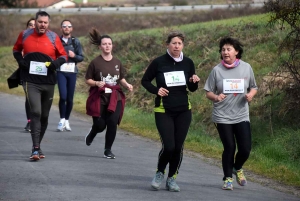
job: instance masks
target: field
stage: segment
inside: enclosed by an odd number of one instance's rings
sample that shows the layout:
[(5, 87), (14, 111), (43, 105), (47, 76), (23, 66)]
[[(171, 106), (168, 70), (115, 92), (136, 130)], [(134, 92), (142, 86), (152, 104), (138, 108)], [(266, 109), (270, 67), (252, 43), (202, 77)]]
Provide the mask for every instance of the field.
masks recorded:
[[(264, 9), (248, 8), (244, 10), (236, 9), (231, 9), (229, 13), (228, 10), (215, 9), (211, 11), (174, 12), (158, 13), (132, 14), (114, 14), (74, 15), (61, 14), (59, 15), (51, 15), (50, 29), (60, 35), (60, 24), (63, 19), (70, 19), (74, 28), (73, 35), (76, 36), (87, 36), (89, 31), (92, 27), (96, 27), (102, 34), (110, 34), (120, 32), (136, 30), (142, 30), (151, 28), (177, 26), (185, 24), (232, 18), (239, 16), (247, 16), (247, 15), (263, 13)], [(0, 29), (2, 30), (0, 33), (0, 46), (8, 46), (14, 44), (17, 36), (21, 30), (25, 29), (27, 20), (35, 15), (1, 15), (0, 20)]]

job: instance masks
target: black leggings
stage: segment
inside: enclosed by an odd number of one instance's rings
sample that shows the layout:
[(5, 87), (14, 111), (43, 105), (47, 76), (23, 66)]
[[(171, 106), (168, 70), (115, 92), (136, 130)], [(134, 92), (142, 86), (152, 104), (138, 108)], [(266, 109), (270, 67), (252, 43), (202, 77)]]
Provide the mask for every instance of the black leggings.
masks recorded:
[(40, 148), (40, 144), (43, 138), (43, 137), (48, 125), (48, 120), (49, 114), (53, 100), (54, 90), (54, 86), (56, 85), (42, 84), (38, 84), (26, 82), (24, 82), (27, 94), (27, 98), (30, 106), (30, 110), (31, 124), (30, 123), (33, 146), (33, 147), (38, 148)]
[[(222, 156), (222, 163), (224, 175), (223, 181), (227, 177), (232, 177), (233, 167), (237, 170), (241, 169), (244, 164), (248, 158), (250, 154), (251, 148), (251, 135), (250, 122), (246, 121), (235, 124), (217, 124), (217, 127), (224, 149)], [(238, 150), (236, 157), (235, 155), (236, 147), (236, 143)]]
[(163, 173), (168, 163), (169, 167), (168, 178), (178, 174), (180, 166), (182, 161), (184, 144), (192, 118), (191, 110), (189, 110), (184, 112), (176, 114), (158, 113), (157, 111), (155, 114), (155, 118), (156, 124), (160, 137), (161, 142), (162, 144), (162, 148), (160, 152), (159, 151), (157, 170)]
[(118, 101), (115, 112), (112, 113), (107, 110), (108, 106), (109, 105), (101, 105), (100, 114), (101, 112), (100, 117), (92, 117), (93, 119), (93, 124), (92, 128), (93, 132), (98, 133), (103, 132), (106, 127), (107, 127), (106, 131), (105, 140), (105, 149), (111, 149), (115, 139), (117, 130), (117, 126), (120, 116), (121, 109), (122, 105), (121, 101)]

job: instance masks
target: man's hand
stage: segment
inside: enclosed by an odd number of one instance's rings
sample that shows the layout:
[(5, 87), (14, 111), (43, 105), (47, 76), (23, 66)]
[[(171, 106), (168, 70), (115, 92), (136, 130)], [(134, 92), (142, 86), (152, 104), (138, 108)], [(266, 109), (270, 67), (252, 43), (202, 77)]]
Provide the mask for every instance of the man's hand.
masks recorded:
[(27, 61), (23, 59), (18, 61), (19, 68), (27, 70), (28, 68), (29, 70), (29, 65)]
[(49, 69), (54, 70), (58, 69), (61, 65), (59, 60), (57, 59), (55, 60), (54, 60), (50, 62), (45, 62), (45, 66)]

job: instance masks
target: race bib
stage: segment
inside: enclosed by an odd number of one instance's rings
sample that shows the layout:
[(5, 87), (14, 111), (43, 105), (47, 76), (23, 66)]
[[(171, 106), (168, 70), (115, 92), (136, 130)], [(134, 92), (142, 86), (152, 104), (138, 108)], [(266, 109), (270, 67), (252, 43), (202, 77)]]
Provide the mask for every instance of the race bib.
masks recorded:
[(67, 72), (75, 72), (75, 63), (65, 63), (60, 67), (60, 71)]
[(223, 93), (244, 93), (244, 79), (223, 79)]
[(170, 87), (175, 86), (179, 86), (186, 85), (186, 81), (185, 76), (183, 71), (174, 71), (170, 72), (164, 73), (165, 81), (167, 86)]
[(30, 64), (29, 74), (30, 74), (40, 75), (47, 76), (47, 72), (48, 70), (45, 64), (45, 62), (41, 62), (31, 61)]
[(112, 93), (112, 89), (108, 88), (105, 87), (105, 93)]

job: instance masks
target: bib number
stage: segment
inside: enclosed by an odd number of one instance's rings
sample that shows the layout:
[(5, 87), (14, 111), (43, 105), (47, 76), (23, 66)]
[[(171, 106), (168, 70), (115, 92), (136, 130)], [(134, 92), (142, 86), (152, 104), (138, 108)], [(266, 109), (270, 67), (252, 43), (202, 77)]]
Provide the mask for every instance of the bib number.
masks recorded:
[(48, 69), (47, 68), (44, 62), (41, 62), (31, 61), (30, 64), (29, 74), (33, 74), (38, 75), (47, 76)]
[(105, 93), (112, 93), (112, 89), (105, 87)]
[(244, 93), (244, 79), (223, 79), (223, 93)]
[(179, 86), (186, 85), (186, 81), (185, 76), (183, 71), (174, 71), (170, 72), (164, 73), (165, 80), (167, 87)]
[(65, 63), (60, 67), (60, 71), (67, 72), (75, 72), (75, 63)]

